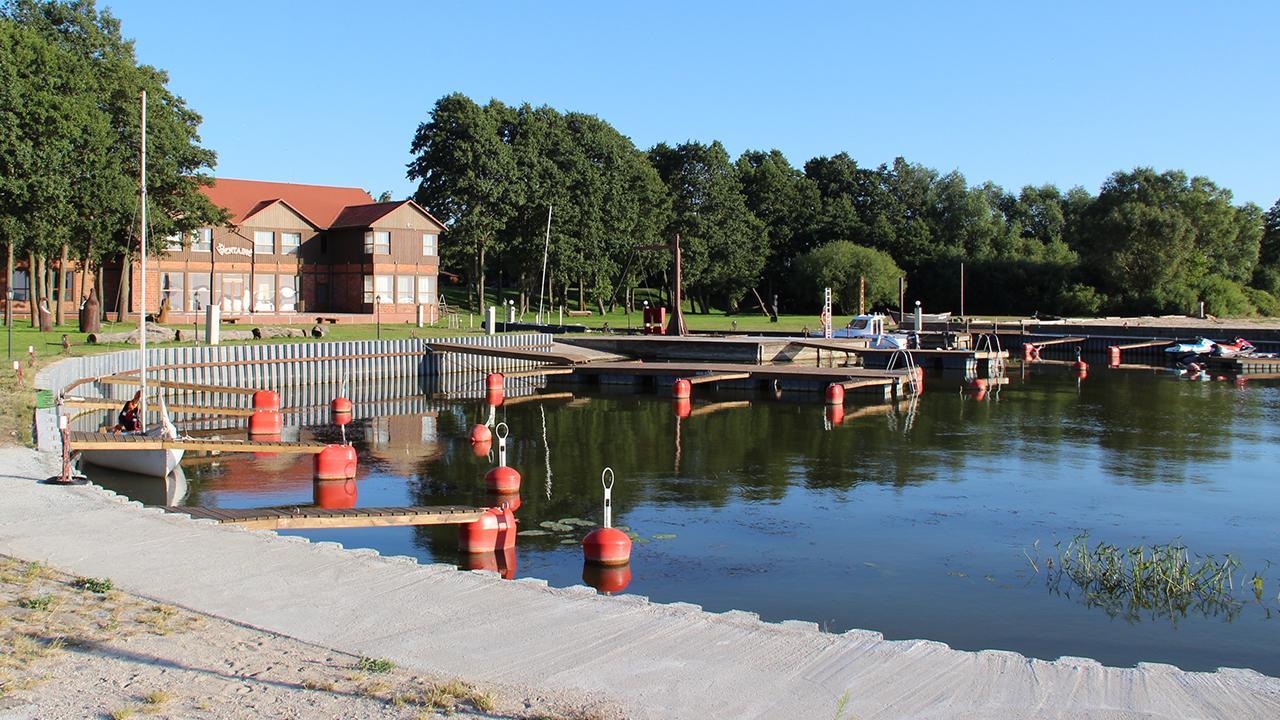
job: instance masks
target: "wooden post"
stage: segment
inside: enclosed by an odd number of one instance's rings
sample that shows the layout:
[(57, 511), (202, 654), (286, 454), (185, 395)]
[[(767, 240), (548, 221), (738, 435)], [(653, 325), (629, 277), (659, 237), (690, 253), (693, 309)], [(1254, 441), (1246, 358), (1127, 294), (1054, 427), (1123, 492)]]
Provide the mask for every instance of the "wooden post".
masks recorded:
[(962, 261), (960, 264), (960, 315), (962, 319), (966, 317), (965, 312), (965, 279), (964, 264)]
[(900, 276), (899, 281), (899, 316), (900, 320), (904, 318), (905, 298), (905, 276)]
[(674, 258), (674, 280), (672, 288), (672, 298), (673, 312), (668, 325), (667, 334), (671, 335), (682, 336), (686, 335), (686, 327), (682, 311), (682, 279), (680, 239), (680, 235), (676, 234), (672, 247)]
[(860, 275), (859, 280), (859, 306), (858, 314), (861, 315), (865, 314), (865, 275)]

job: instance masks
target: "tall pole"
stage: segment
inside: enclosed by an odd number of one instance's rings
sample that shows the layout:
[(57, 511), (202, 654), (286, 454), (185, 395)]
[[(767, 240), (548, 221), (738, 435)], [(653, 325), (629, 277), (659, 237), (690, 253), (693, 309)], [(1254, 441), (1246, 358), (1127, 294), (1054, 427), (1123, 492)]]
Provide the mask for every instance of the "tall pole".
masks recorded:
[(682, 281), (680, 235), (676, 234), (672, 247), (674, 256), (674, 280), (672, 297), (674, 308), (672, 316), (668, 324), (667, 335), (683, 336), (687, 333), (682, 310)]
[(965, 279), (964, 264), (962, 261), (960, 264), (960, 315), (962, 319), (966, 317), (965, 310)]
[(542, 323), (543, 300), (545, 291), (546, 273), (549, 251), (549, 238), (552, 216), (552, 205), (549, 204), (544, 245), (544, 255), (540, 285), (538, 313), (538, 324)]
[(141, 429), (145, 432), (147, 417), (147, 332), (146, 323), (147, 301), (147, 207), (146, 162), (147, 99), (145, 89), (141, 93), (141, 137), (140, 170), (140, 216), (141, 220), (140, 239), (140, 253), (141, 267), (139, 320), (140, 330), (140, 415)]

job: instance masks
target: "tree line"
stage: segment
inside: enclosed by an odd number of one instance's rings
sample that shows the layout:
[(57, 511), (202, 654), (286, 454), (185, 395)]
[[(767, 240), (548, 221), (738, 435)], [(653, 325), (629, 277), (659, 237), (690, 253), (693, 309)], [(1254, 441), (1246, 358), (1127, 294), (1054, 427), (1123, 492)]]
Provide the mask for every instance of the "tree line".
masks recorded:
[[(604, 312), (631, 287), (670, 288), (671, 253), (647, 249), (681, 236), (685, 293), (696, 311), (745, 311), (778, 298), (784, 310), (811, 312), (820, 304), (822, 287), (830, 285), (843, 312), (856, 308), (859, 278), (865, 278), (867, 301), (877, 308), (898, 305), (898, 277), (907, 277), (908, 298), (938, 309), (959, 308), (961, 262), (966, 267), (966, 311), (993, 313), (1190, 313), (1202, 302), (1217, 315), (1280, 315), (1280, 200), (1266, 213), (1253, 203), (1235, 204), (1230, 191), (1203, 177), (1141, 167), (1111, 174), (1096, 195), (1080, 187), (1028, 186), (1012, 193), (991, 182), (971, 185), (959, 171), (944, 173), (903, 159), (867, 168), (846, 153), (809, 159), (798, 169), (778, 150), (749, 150), (733, 160), (719, 142), (660, 143), (644, 151), (596, 115), (491, 101), (483, 106), (458, 92), (439, 99), (413, 137), (408, 177), (420, 183), (414, 198), (448, 224), (445, 264), (466, 271), (473, 304), (478, 306), (496, 277), (527, 306), (543, 293), (558, 303), (592, 304)], [(552, 208), (545, 286), (542, 279), (548, 208)]]
[(225, 213), (199, 192), (216, 160), (215, 152), (201, 146), (198, 131), (201, 117), (168, 89), (165, 71), (137, 62), (132, 42), (122, 38), (119, 21), (91, 0), (5, 0), (0, 5), (0, 241), (7, 245), (8, 278), (14, 278), (13, 257), (26, 261), (32, 300), (47, 302), (63, 323), (63, 308), (57, 288), (68, 288), (67, 272), (81, 272), (81, 288), (102, 284), (86, 282), (105, 262), (122, 261), (121, 297), (127, 297), (130, 264), (138, 252), (139, 216), (139, 148), (141, 140), (140, 95), (145, 90), (148, 96), (148, 225), (154, 244), (148, 251), (162, 251), (162, 237), (225, 221)]

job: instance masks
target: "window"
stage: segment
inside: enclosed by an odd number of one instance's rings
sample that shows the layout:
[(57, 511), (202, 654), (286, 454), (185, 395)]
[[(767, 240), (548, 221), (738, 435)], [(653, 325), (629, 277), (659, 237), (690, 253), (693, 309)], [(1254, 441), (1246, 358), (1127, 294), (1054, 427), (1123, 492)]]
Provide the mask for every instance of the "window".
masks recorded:
[(199, 228), (193, 232), (192, 237), (191, 251), (196, 252), (207, 253), (212, 251), (212, 228)]
[(370, 304), (374, 303), (375, 299), (380, 303), (389, 303), (393, 302), (392, 290), (393, 276), (389, 275), (366, 276), (364, 278), (364, 302)]
[(274, 232), (270, 231), (254, 231), (254, 253), (261, 255), (270, 255), (275, 253), (275, 241)]
[(413, 304), (415, 300), (414, 294), (415, 280), (414, 276), (401, 275), (396, 277), (396, 303), (401, 304)]
[(15, 270), (12, 281), (13, 296), (13, 300), (18, 301), (26, 301), (30, 299), (30, 278), (26, 270)]
[(431, 233), (427, 233), (422, 235), (422, 254), (425, 256), (435, 256), (437, 253), (437, 248), (438, 238), (437, 234)]
[(300, 276), (296, 275), (278, 275), (279, 297), (279, 312), (295, 312), (297, 302), (300, 297)]
[(390, 231), (366, 231), (364, 237), (364, 250), (365, 254), (390, 254)]
[(180, 233), (164, 236), (162, 246), (162, 252), (166, 253), (177, 252), (181, 251), (182, 247), (182, 237)]
[(208, 273), (201, 274), (195, 273), (190, 273), (190, 307), (193, 312), (202, 312), (210, 303), (212, 279)]
[(184, 310), (184, 296), (185, 278), (183, 273), (177, 272), (163, 272), (161, 276), (162, 303), (167, 301), (169, 310), (180, 312)]
[(288, 255), (296, 255), (301, 243), (301, 233), (287, 232), (281, 232), (281, 254)]
[(273, 273), (269, 275), (257, 274), (254, 280), (254, 298), (253, 311), (258, 312), (274, 312), (276, 308), (276, 277)]
[(417, 302), (420, 304), (432, 304), (435, 302), (436, 280), (436, 276), (419, 276), (417, 280), (418, 284), (418, 298)]

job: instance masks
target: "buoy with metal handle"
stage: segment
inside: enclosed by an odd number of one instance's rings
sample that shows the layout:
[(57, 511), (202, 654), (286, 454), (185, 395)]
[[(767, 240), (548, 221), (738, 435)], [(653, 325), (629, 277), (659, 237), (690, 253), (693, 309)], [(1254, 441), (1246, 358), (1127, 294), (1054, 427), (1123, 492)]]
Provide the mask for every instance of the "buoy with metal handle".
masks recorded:
[(602, 473), (601, 480), (604, 491), (603, 526), (591, 532), (583, 541), (584, 556), (587, 562), (607, 566), (621, 566), (629, 563), (632, 542), (626, 533), (612, 527), (612, 508), (611, 495), (614, 482), (614, 474), (611, 468), (606, 467)]
[(500, 422), (495, 429), (498, 440), (498, 466), (490, 470), (485, 476), (486, 489), (494, 493), (509, 494), (519, 492), (521, 480), (519, 472), (507, 465), (507, 446), (506, 441), (509, 434), (509, 429), (505, 422)]

